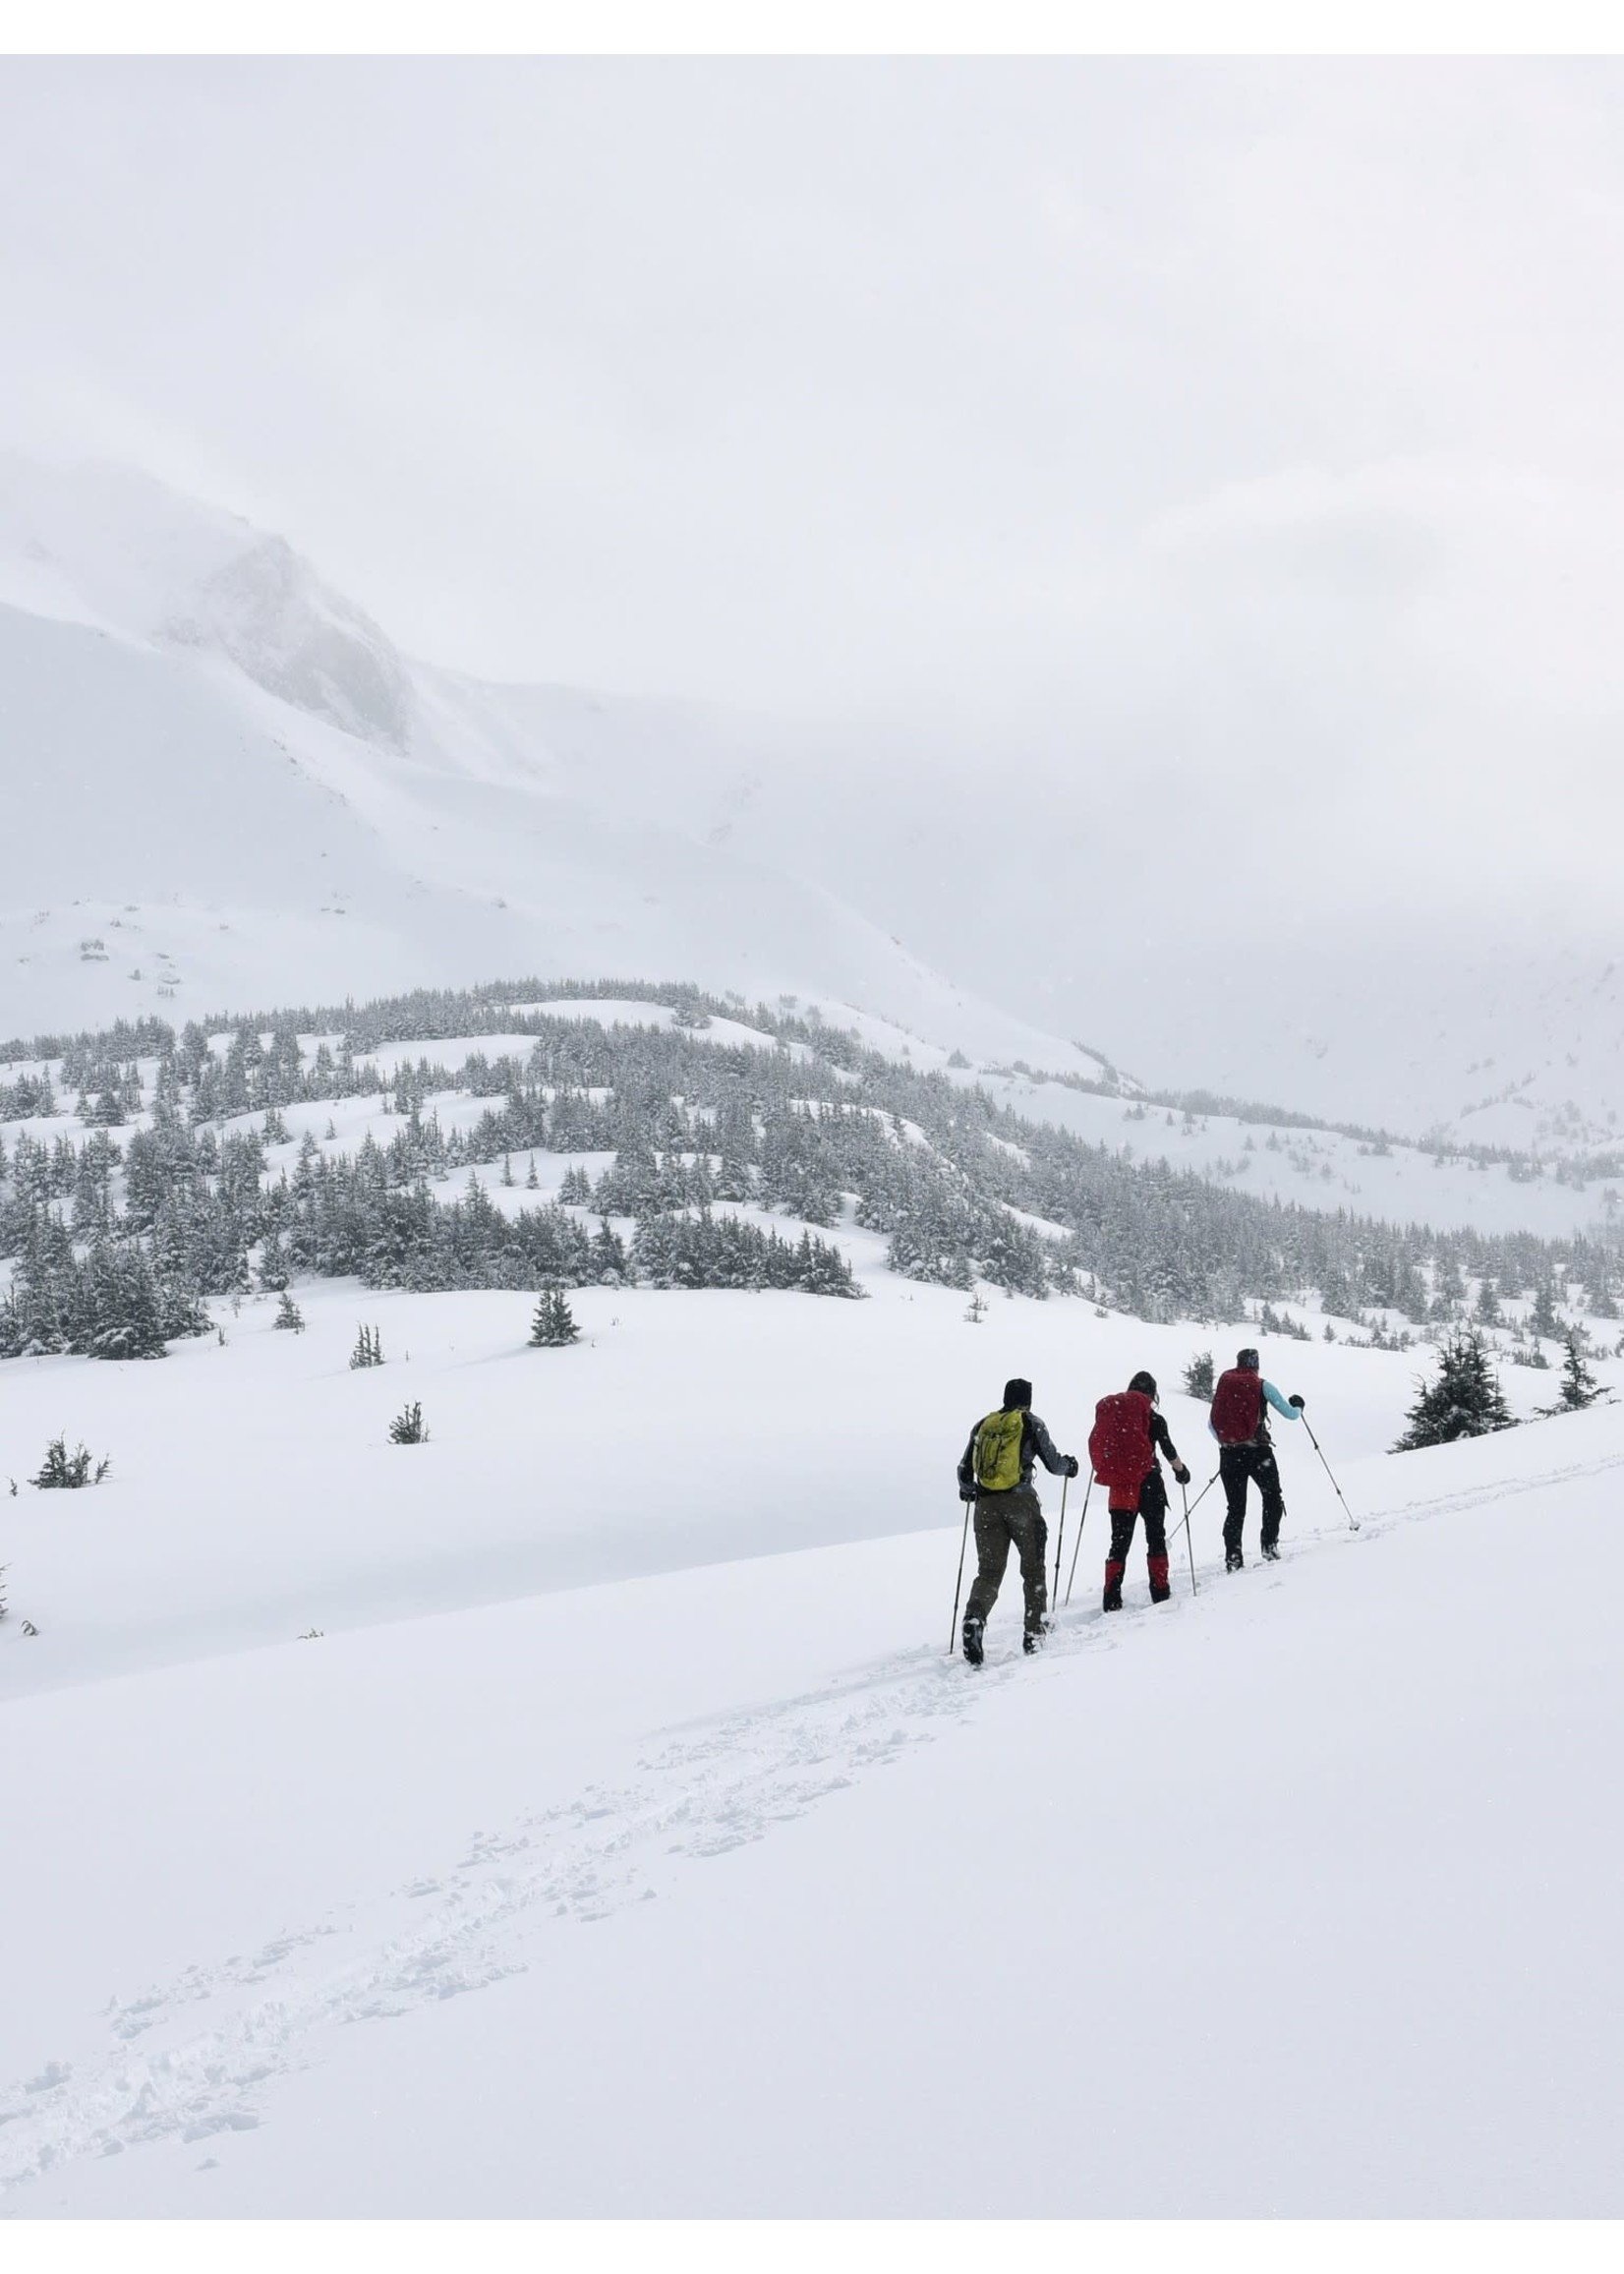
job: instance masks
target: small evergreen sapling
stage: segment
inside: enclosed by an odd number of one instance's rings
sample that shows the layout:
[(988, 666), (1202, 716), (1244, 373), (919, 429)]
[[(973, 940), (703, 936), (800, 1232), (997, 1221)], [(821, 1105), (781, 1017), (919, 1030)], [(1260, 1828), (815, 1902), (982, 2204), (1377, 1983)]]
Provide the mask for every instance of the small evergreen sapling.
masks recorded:
[(564, 1347), (579, 1341), (579, 1330), (567, 1301), (561, 1290), (556, 1288), (545, 1291), (540, 1298), (533, 1320), (529, 1341), (531, 1347)]
[(362, 1325), (358, 1329), (357, 1341), (349, 1362), (352, 1370), (381, 1366), (384, 1362), (378, 1328)]
[(275, 1329), (297, 1332), (304, 1332), (305, 1322), (302, 1313), (288, 1291), (284, 1290), (281, 1295), (279, 1306), (272, 1323)]
[(64, 1488), (75, 1489), (101, 1483), (110, 1470), (110, 1457), (95, 1463), (83, 1442), (71, 1456), (67, 1453), (64, 1435), (60, 1435), (49, 1443), (40, 1471), (29, 1482), (38, 1488)]
[(1587, 1366), (1576, 1335), (1569, 1335), (1566, 1340), (1566, 1353), (1563, 1365), (1559, 1405), (1546, 1410), (1552, 1413), (1584, 1410), (1606, 1394)]
[(421, 1404), (415, 1401), (390, 1423), (389, 1440), (396, 1444), (416, 1444), (428, 1442), (430, 1433), (423, 1422)]
[(1211, 1352), (1202, 1352), (1194, 1355), (1186, 1367), (1183, 1379), (1184, 1393), (1194, 1399), (1210, 1402), (1214, 1394), (1215, 1386), (1214, 1361)]

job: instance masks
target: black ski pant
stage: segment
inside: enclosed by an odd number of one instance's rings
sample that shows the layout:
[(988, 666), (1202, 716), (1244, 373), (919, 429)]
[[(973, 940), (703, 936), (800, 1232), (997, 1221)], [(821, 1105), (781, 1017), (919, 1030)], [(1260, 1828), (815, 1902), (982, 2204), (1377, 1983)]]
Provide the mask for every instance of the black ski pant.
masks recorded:
[(1046, 1556), (1047, 1526), (1036, 1490), (1028, 1484), (1003, 1492), (978, 1494), (974, 1503), (974, 1533), (979, 1569), (965, 1609), (965, 1620), (985, 1623), (997, 1598), (1006, 1570), (1012, 1543), (1016, 1549), (1024, 1589), (1026, 1632), (1041, 1632), (1047, 1606)]
[(1220, 1448), (1220, 1472), (1228, 1507), (1223, 1533), (1227, 1555), (1241, 1553), (1248, 1482), (1257, 1484), (1262, 1503), (1261, 1545), (1266, 1549), (1276, 1545), (1285, 1511), (1281, 1483), (1272, 1444), (1253, 1442)]
[(1142, 1517), (1144, 1524), (1146, 1552), (1149, 1558), (1165, 1558), (1168, 1553), (1165, 1529), (1168, 1504), (1165, 1482), (1159, 1473), (1154, 1473), (1143, 1482), (1137, 1510), (1110, 1511), (1112, 1529), (1110, 1556), (1113, 1563), (1126, 1565), (1136, 1523)]

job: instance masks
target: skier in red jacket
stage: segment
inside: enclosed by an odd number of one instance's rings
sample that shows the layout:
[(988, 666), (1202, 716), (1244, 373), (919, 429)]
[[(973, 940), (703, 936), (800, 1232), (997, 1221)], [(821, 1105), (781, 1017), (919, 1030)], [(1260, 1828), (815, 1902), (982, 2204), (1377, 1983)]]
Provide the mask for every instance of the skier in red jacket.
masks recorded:
[(1160, 1603), (1170, 1599), (1169, 1568), (1165, 1529), (1168, 1500), (1158, 1454), (1165, 1453), (1181, 1485), (1189, 1482), (1189, 1472), (1175, 1448), (1165, 1419), (1156, 1408), (1158, 1392), (1154, 1377), (1143, 1370), (1131, 1378), (1129, 1393), (1148, 1402), (1140, 1408), (1148, 1437), (1148, 1469), (1139, 1485), (1111, 1486), (1108, 1503), (1112, 1527), (1110, 1551), (1104, 1574), (1103, 1609), (1108, 1612), (1122, 1609), (1122, 1584), (1136, 1522), (1143, 1518), (1151, 1602)]

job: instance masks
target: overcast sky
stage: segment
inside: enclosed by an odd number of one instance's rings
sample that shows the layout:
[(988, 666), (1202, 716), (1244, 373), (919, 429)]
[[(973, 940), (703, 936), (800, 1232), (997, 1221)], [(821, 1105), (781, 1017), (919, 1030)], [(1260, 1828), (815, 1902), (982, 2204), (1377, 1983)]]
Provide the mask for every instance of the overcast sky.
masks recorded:
[[(0, 411), (17, 441), (125, 457), (281, 530), (415, 652), (486, 673), (700, 696), (872, 731), (874, 749), (997, 788), (1102, 783), (1150, 813), (1178, 806), (1187, 846), (1239, 796), (1272, 863), (1311, 841), (1401, 902), (1453, 857), (1551, 899), (1576, 867), (1609, 908), (1624, 692), (1624, 138), (1614, 64), (12, 63), (0, 68)], [(1281, 888), (1309, 905), (1313, 874), (1303, 862)]]

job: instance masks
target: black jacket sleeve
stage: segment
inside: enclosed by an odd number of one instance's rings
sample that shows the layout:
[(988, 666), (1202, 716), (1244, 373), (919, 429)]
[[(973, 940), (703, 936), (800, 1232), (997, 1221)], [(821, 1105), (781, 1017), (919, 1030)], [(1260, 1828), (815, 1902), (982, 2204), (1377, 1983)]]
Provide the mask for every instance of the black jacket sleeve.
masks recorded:
[(1182, 1465), (1179, 1454), (1172, 1440), (1165, 1418), (1159, 1413), (1153, 1413), (1150, 1426), (1153, 1443), (1169, 1460), (1176, 1467)]
[(1065, 1460), (1056, 1450), (1045, 1426), (1037, 1416), (1029, 1413), (1027, 1417), (1027, 1443), (1031, 1452), (1039, 1458), (1051, 1474), (1062, 1474), (1066, 1468)]

